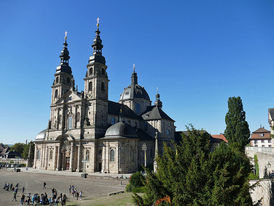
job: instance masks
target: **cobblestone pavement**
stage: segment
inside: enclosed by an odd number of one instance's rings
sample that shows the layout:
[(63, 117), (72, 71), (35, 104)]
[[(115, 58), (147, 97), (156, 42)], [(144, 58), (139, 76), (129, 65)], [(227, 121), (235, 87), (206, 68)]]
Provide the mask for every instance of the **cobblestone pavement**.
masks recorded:
[[(105, 176), (96, 176), (90, 175), (86, 178), (81, 178), (80, 175), (72, 174), (75, 176), (69, 176), (69, 174), (62, 175), (59, 171), (58, 175), (42, 173), (22, 172), (17, 172), (9, 171), (5, 169), (0, 169), (0, 205), (19, 205), (23, 185), (25, 188), (25, 194), (32, 193), (46, 193), (51, 197), (51, 189), (53, 188), (57, 189), (58, 195), (61, 193), (66, 194), (70, 200), (75, 201), (74, 197), (68, 192), (69, 185), (73, 185), (76, 186), (77, 190), (83, 192), (83, 199), (104, 196), (108, 195), (109, 193), (116, 192), (124, 190), (128, 180), (123, 180)], [(5, 183), (10, 183), (15, 184), (19, 183), (19, 188), (17, 196), (17, 202), (13, 202), (12, 199), (13, 195), (11, 191), (5, 191), (3, 187)], [(43, 189), (43, 181), (47, 184), (46, 189)]]

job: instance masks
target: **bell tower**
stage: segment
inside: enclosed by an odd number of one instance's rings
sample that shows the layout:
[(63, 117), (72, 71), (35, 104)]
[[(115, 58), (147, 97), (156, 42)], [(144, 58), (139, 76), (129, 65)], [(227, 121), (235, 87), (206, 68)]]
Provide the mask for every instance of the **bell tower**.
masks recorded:
[(100, 37), (99, 22), (99, 18), (97, 18), (97, 26), (96, 35), (92, 45), (93, 51), (92, 55), (90, 57), (87, 65), (87, 69), (86, 76), (84, 79), (85, 83), (84, 92), (88, 103), (87, 107), (88, 107), (87, 117), (88, 126), (94, 128), (94, 133), (92, 132), (92, 136), (96, 138), (104, 135), (105, 130), (107, 126), (108, 110), (108, 81), (109, 83), (108, 76), (106, 70), (107, 68), (105, 58), (102, 54), (102, 50), (103, 46), (102, 41)]
[(61, 51), (60, 58), (60, 64), (56, 69), (56, 73), (54, 74), (55, 78), (52, 87), (52, 99), (51, 104), (53, 104), (59, 99), (63, 97), (63, 95), (69, 91), (74, 89), (74, 79), (72, 73), (71, 68), (69, 65), (69, 58), (70, 60), (69, 52), (67, 46), (68, 46), (67, 41), (67, 32), (65, 32), (65, 40), (63, 50)]

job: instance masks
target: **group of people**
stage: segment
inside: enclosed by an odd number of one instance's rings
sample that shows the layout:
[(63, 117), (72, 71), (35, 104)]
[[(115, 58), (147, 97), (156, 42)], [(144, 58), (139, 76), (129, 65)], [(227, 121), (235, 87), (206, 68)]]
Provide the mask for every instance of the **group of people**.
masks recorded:
[[(19, 184), (18, 182), (16, 185), (15, 185), (7, 183), (6, 182), (3, 188), (4, 190), (8, 191), (12, 191), (13, 193), (13, 197), (12, 201), (17, 201), (17, 198), (16, 200)], [(22, 190), (23, 192), (25, 188), (23, 186)]]
[(79, 197), (81, 201), (82, 198), (82, 194), (83, 195), (82, 191), (78, 192), (80, 191), (77, 191), (76, 187), (73, 185), (69, 185), (69, 193), (73, 195), (73, 197), (75, 197), (78, 201)]
[[(52, 188), (52, 196), (50, 197), (49, 198), (46, 192), (40, 194), (36, 193), (32, 195), (30, 194), (32, 193), (28, 193), (28, 195), (25, 195), (25, 187), (22, 187), (22, 192), (20, 200), (20, 204), (22, 205), (26, 204), (27, 205), (34, 205), (38, 204), (45, 205), (58, 205), (58, 203), (61, 203), (62, 206), (65, 205), (66, 205), (67, 199), (67, 198), (66, 194), (64, 194), (60, 193), (59, 197), (55, 188)], [(13, 193), (13, 197), (12, 201), (17, 201), (17, 196), (19, 185), (19, 183), (17, 183), (14, 187), (14, 185), (9, 183), (5, 183), (3, 189), (7, 191), (12, 191)], [(46, 184), (44, 181), (43, 188), (46, 189)]]

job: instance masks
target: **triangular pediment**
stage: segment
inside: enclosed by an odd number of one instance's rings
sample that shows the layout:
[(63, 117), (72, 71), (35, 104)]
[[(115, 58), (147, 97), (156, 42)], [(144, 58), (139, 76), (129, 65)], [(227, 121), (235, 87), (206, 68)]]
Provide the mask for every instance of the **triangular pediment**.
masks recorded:
[(73, 91), (68, 91), (63, 97), (58, 100), (57, 100), (55, 104), (66, 103), (72, 102), (79, 101), (81, 100), (81, 96), (75, 92)]

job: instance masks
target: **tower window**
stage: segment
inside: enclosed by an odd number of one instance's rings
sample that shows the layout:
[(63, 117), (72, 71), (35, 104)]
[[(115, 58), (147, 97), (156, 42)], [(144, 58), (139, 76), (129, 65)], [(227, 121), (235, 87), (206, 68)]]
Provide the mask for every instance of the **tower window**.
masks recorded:
[(103, 68), (101, 72), (103, 76), (104, 74), (105, 76), (105, 70)]
[(56, 88), (55, 93), (54, 97), (55, 96), (56, 99), (58, 95), (58, 90)]
[(60, 82), (59, 81), (59, 78), (57, 76), (56, 78), (56, 83)]
[(89, 75), (92, 75), (92, 68), (90, 68), (89, 71)]
[(105, 85), (103, 81), (101, 84), (101, 91), (105, 91)]
[(72, 116), (69, 116), (68, 119), (68, 129), (72, 129)]
[(70, 78), (68, 76), (67, 81), (67, 83), (70, 83)]
[(88, 91), (92, 91), (92, 82), (89, 82), (88, 89)]
[(115, 158), (115, 153), (114, 149), (111, 149), (110, 152), (110, 161), (113, 162), (114, 162)]

